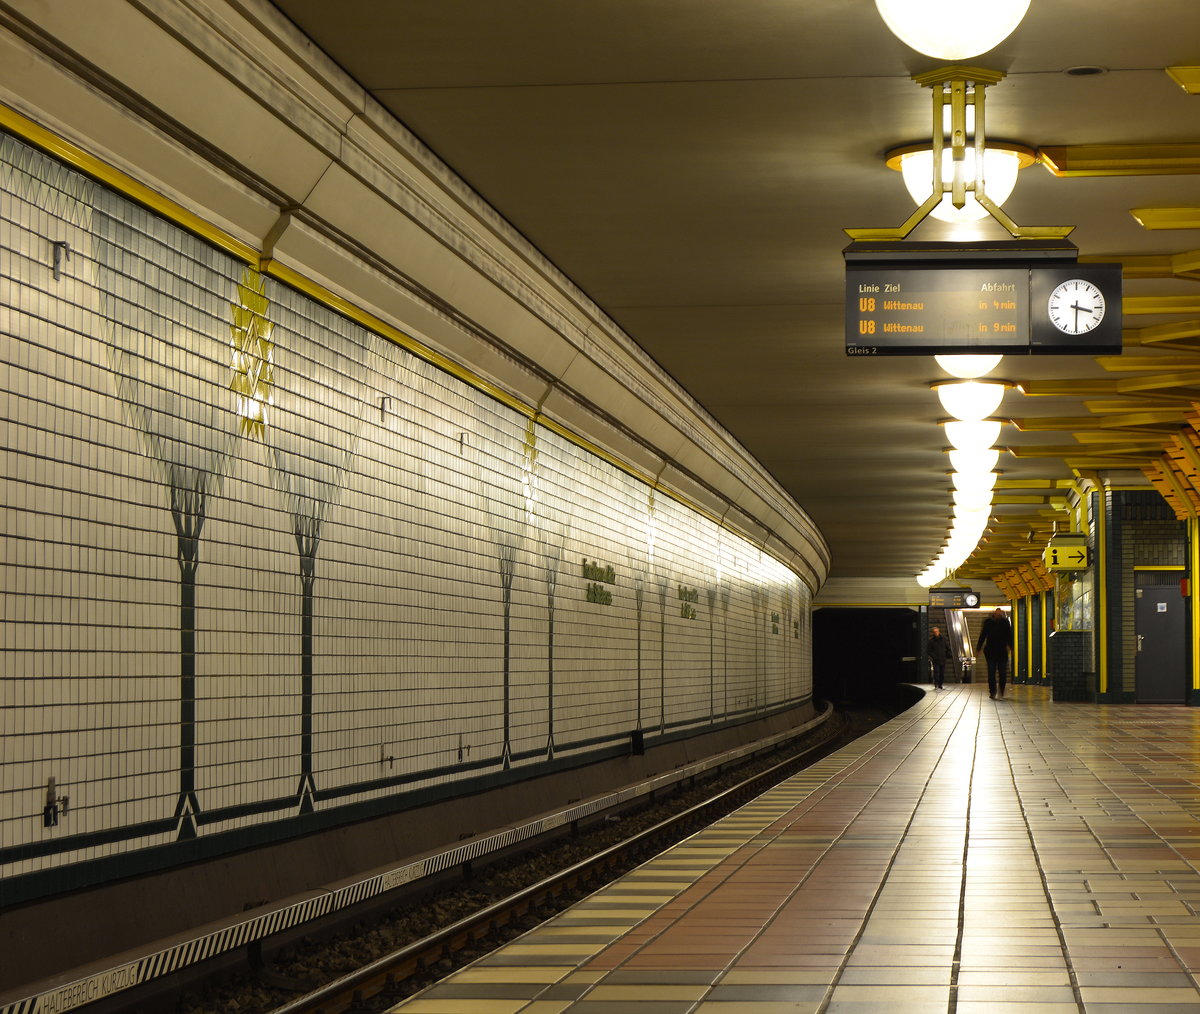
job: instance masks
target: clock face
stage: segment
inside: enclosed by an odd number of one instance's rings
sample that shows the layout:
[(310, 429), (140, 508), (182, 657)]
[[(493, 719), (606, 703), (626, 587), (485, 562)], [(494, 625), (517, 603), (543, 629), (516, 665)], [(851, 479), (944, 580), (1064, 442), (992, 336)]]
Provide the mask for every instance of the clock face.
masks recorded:
[(1058, 330), (1066, 334), (1077, 335), (1092, 331), (1102, 322), (1105, 312), (1105, 300), (1099, 288), (1091, 282), (1080, 279), (1069, 279), (1056, 286), (1048, 297), (1047, 306), (1050, 321)]

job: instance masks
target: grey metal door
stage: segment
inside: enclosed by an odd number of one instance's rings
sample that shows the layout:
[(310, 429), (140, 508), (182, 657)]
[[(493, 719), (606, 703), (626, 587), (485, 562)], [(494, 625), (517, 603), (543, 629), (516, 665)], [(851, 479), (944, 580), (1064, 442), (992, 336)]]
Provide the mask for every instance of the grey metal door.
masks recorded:
[(1180, 571), (1141, 571), (1136, 574), (1136, 698), (1139, 703), (1182, 703), (1186, 700), (1187, 652), (1186, 599), (1182, 597), (1179, 583)]

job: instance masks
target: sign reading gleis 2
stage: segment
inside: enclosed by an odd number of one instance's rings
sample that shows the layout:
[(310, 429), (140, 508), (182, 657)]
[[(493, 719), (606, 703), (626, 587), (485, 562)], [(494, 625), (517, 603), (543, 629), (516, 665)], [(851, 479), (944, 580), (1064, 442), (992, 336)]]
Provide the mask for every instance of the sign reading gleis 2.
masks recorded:
[[(846, 258), (846, 354), (873, 355), (969, 353), (1020, 354), (1119, 354), (1121, 350), (1121, 264), (1078, 263), (1068, 259), (1046, 257), (1049, 252), (1021, 244), (980, 249), (923, 245), (916, 251), (888, 260)], [(939, 258), (922, 262), (920, 253)]]

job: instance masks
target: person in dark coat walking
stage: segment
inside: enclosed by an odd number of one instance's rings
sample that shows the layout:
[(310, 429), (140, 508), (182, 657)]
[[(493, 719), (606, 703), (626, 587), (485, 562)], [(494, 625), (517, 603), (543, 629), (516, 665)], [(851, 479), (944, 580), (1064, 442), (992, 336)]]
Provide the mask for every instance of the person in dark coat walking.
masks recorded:
[(986, 662), (990, 697), (994, 699), (998, 697), (1003, 698), (1007, 680), (1007, 661), (1013, 647), (1013, 633), (1011, 624), (1001, 608), (997, 607), (991, 616), (985, 620), (976, 645), (976, 651), (983, 651)]
[(939, 627), (933, 626), (927, 645), (927, 654), (932, 665), (934, 689), (942, 689), (944, 684), (945, 668), (947, 662), (952, 656), (951, 647), (946, 637), (942, 635)]

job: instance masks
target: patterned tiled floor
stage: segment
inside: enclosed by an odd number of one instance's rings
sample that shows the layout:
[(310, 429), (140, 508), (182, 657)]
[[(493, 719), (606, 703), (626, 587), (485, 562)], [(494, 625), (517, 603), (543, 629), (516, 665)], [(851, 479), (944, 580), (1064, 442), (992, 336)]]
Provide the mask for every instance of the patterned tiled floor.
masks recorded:
[(966, 685), (932, 693), (908, 712), (790, 780), (487, 958), (392, 1009), (407, 1014), (954, 1014), (1200, 1014), (1200, 709), (1053, 703), (1045, 689), (1017, 686), (1001, 701), (988, 700), (984, 686)]

